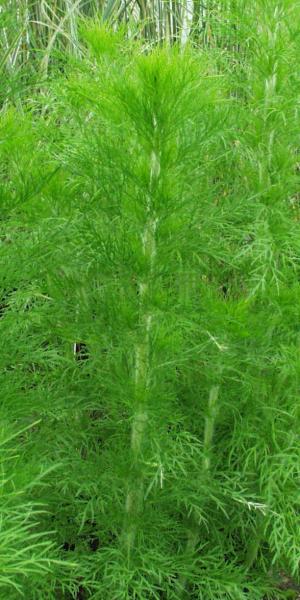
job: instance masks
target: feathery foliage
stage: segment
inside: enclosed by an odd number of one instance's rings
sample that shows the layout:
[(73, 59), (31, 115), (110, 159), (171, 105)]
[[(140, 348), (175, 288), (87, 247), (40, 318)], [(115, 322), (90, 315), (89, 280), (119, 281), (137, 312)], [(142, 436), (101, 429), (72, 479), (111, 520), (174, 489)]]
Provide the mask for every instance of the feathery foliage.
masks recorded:
[[(299, 408), (299, 266), (298, 129), (299, 79), (297, 74), (299, 7), (289, 0), (277, 1), (257, 0), (252, 6), (231, 6), (231, 21), (239, 20), (232, 45), (196, 50), (193, 43), (151, 49), (119, 28), (115, 33), (97, 21), (78, 27), (80, 53), (66, 54), (63, 72), (56, 71), (41, 92), (28, 97), (6, 95), (0, 119), (1, 243), (1, 301), (2, 473), (0, 561), (0, 590), (8, 598), (56, 599), (167, 600), (273, 600), (286, 597), (279, 575), (285, 571), (293, 595), (298, 579), (299, 549)], [(51, 55), (43, 54), (44, 66)]]

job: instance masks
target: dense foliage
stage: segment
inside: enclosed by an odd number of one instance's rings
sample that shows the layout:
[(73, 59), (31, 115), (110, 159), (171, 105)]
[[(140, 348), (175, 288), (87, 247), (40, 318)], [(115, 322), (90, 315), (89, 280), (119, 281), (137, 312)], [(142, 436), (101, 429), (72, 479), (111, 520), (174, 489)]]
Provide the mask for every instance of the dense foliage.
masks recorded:
[(153, 48), (94, 22), (80, 26), (81, 56), (65, 54), (46, 83), (43, 79), (29, 97), (23, 91), (3, 98), (0, 126), (1, 244), (0, 370), (1, 390), (1, 476), (0, 587), (3, 598), (34, 600), (100, 599), (123, 600), (256, 600), (296, 597), (299, 557), (299, 306), (299, 81), (298, 68), (300, 12), (293, 2), (258, 0), (240, 16), (237, 48), (194, 49), (194, 45)]

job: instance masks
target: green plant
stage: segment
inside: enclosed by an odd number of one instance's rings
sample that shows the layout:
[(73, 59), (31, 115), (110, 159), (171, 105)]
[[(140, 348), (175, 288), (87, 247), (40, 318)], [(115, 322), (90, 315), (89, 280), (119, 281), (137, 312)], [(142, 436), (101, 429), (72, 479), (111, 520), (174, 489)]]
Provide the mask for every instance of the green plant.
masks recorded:
[[(253, 10), (246, 11), (235, 39), (242, 49), (239, 65), (222, 48), (197, 52), (188, 45), (150, 50), (96, 24), (79, 30), (89, 48), (84, 57), (72, 61), (61, 76), (47, 86), (48, 95), (28, 104), (24, 116), (12, 109), (1, 113), (3, 210), (1, 225), (2, 294), (0, 350), (4, 424), (8, 428), (26, 429), (26, 438), (18, 436), (18, 469), (11, 478), (17, 482), (27, 460), (30, 485), (25, 502), (17, 508), (27, 524), (27, 502), (46, 507), (39, 517), (40, 544), (45, 542), (47, 577), (37, 587), (35, 576), (21, 570), (15, 589), (32, 598), (144, 599), (254, 599), (285, 597), (276, 577), (282, 569), (297, 580), (299, 539), (298, 520), (299, 411), (297, 405), (299, 362), (299, 235), (297, 150), (298, 138), (298, 80), (294, 70), (298, 51), (298, 8), (286, 0), (274, 10), (266, 1), (256, 1), (260, 37), (252, 30)], [(34, 486), (42, 464), (46, 477)], [(20, 545), (28, 529), (20, 527)], [(43, 556), (36, 566), (41, 574)]]

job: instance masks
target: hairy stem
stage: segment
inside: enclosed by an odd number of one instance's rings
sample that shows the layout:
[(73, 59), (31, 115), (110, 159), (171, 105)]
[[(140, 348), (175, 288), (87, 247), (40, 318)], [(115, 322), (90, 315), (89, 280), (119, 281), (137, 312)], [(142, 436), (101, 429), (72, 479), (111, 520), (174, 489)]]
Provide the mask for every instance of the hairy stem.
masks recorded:
[[(131, 449), (132, 471), (129, 483), (125, 507), (126, 520), (125, 533), (125, 547), (129, 558), (136, 539), (139, 518), (143, 511), (144, 481), (142, 456), (147, 424), (149, 416), (147, 400), (151, 377), (150, 368), (150, 339), (153, 317), (147, 306), (147, 298), (150, 292), (156, 253), (156, 233), (157, 223), (152, 206), (152, 194), (160, 173), (160, 160), (159, 151), (152, 149), (150, 163), (149, 195), (146, 208), (147, 216), (145, 227), (141, 237), (143, 254), (148, 260), (149, 269), (146, 276), (138, 285), (140, 309), (140, 341), (136, 344), (135, 353), (134, 384), (135, 388), (134, 409), (131, 432)], [(155, 134), (156, 126), (156, 121), (154, 117), (153, 122)]]

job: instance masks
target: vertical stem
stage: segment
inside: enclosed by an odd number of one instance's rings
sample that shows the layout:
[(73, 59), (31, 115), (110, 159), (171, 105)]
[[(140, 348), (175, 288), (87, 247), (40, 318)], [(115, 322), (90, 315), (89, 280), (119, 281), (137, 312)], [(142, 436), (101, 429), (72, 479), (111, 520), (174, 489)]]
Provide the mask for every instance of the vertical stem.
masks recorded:
[(208, 472), (210, 469), (211, 454), (212, 444), (215, 422), (217, 411), (217, 402), (219, 391), (219, 386), (213, 386), (210, 391), (208, 405), (208, 411), (207, 415), (205, 419), (204, 442), (204, 450), (203, 469)]
[[(204, 454), (202, 466), (204, 472), (209, 473), (210, 470), (212, 446), (215, 423), (217, 412), (217, 402), (219, 394), (219, 386), (216, 385), (211, 388), (209, 395), (207, 415), (205, 419), (204, 436), (203, 446)], [(192, 513), (190, 520), (191, 525), (188, 531), (186, 547), (186, 554), (192, 554), (194, 551), (199, 540), (198, 529), (198, 523)], [(182, 598), (184, 597), (186, 592), (187, 582), (186, 576), (179, 579), (179, 587)]]
[[(259, 143), (265, 136), (265, 142), (261, 153), (260, 170), (259, 174), (261, 189), (268, 189), (270, 185), (270, 174), (274, 168), (273, 146), (277, 133), (275, 124), (270, 121), (269, 117), (277, 95), (278, 75), (280, 67), (278, 56), (280, 57), (280, 52), (274, 52), (274, 49), (280, 49), (280, 30), (281, 26), (284, 21), (285, 14), (279, 3), (274, 5), (271, 15), (267, 11), (264, 19), (259, 21), (259, 34), (264, 36), (266, 42), (262, 47), (258, 65), (262, 64), (267, 66), (266, 72), (263, 82), (263, 88), (262, 92), (264, 105), (264, 109), (262, 113), (263, 129), (263, 135), (260, 135)], [(256, 529), (246, 551), (245, 561), (245, 565), (249, 570), (256, 561), (265, 534), (266, 520), (264, 514), (257, 515)], [(259, 77), (262, 75), (259, 67)]]
[(170, 9), (168, 0), (165, 0), (164, 8), (165, 28), (165, 40), (168, 44), (169, 43), (171, 34), (171, 28)]
[(192, 19), (191, 15), (193, 14), (192, 6), (193, 8), (193, 0), (184, 0), (181, 5), (181, 46), (185, 46), (188, 40), (191, 31), (192, 23)]
[[(141, 340), (136, 344), (135, 351), (134, 386), (135, 388), (134, 409), (131, 432), (131, 448), (132, 472), (129, 483), (125, 507), (125, 517), (124, 544), (129, 558), (135, 542), (138, 525), (138, 520), (143, 510), (143, 495), (144, 481), (142, 457), (147, 424), (149, 416), (148, 412), (149, 408), (147, 401), (151, 377), (150, 368), (150, 339), (153, 316), (147, 306), (147, 297), (150, 293), (156, 252), (156, 233), (157, 221), (152, 206), (152, 197), (153, 191), (160, 174), (160, 155), (155, 146), (151, 152), (150, 163), (149, 194), (146, 209), (147, 216), (145, 226), (141, 238), (143, 255), (148, 258), (149, 264), (148, 276), (138, 283), (140, 310), (140, 317), (139, 321), (141, 333)], [(156, 138), (156, 121), (154, 117), (153, 121), (154, 133), (154, 141)]]
[(202, 24), (201, 23), (201, 0), (193, 0), (193, 8), (192, 29), (192, 34), (193, 38), (195, 41), (199, 41)]
[(179, 24), (179, 20), (180, 10), (178, 5), (177, 0), (172, 0), (172, 39), (173, 43), (174, 43), (178, 42), (179, 38), (179, 30), (180, 32)]
[(79, 11), (79, 4), (75, 14), (75, 10), (73, 10), (73, 4), (70, 0), (66, 0), (66, 12), (69, 16), (70, 38), (71, 50), (76, 57), (79, 55), (78, 51), (79, 43), (78, 38), (77, 23)]
[(163, 11), (162, 0), (158, 0), (158, 29), (159, 43), (161, 43), (163, 39)]

